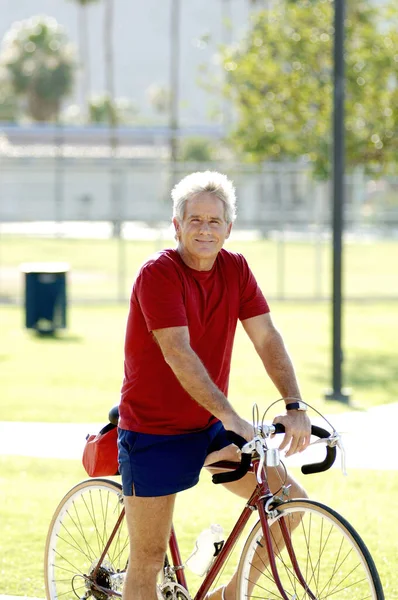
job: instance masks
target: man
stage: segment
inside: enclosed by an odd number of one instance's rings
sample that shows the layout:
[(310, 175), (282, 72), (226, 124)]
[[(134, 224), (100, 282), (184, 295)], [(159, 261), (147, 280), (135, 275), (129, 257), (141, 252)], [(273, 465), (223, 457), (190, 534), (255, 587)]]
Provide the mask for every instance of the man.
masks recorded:
[[(236, 448), (227, 441), (225, 431), (230, 429), (248, 440), (253, 437), (253, 427), (237, 414), (227, 398), (231, 354), (236, 325), (239, 318), (276, 387), (287, 403), (301, 398), (293, 368), (282, 339), (272, 322), (268, 305), (242, 255), (226, 251), (223, 246), (230, 233), (236, 214), (234, 185), (223, 175), (210, 171), (190, 174), (172, 190), (174, 227), (178, 248), (161, 251), (143, 265), (133, 286), (125, 342), (125, 371), (120, 408), (119, 433), (119, 460), (130, 541), (130, 557), (123, 595), (123, 600), (156, 600), (156, 577), (162, 566), (170, 532), (176, 493), (196, 484), (202, 467), (218, 460), (236, 460)], [(287, 455), (304, 450), (309, 443), (310, 422), (304, 411), (290, 410), (275, 419), (285, 425), (286, 432), (280, 448), (288, 448)], [(254, 487), (252, 474), (228, 487), (236, 493), (248, 498)], [(236, 582), (233, 578), (229, 584), (209, 597), (233, 600)], [(289, 476), (292, 497), (305, 496), (305, 491)], [(278, 475), (270, 475), (271, 490), (279, 487)]]

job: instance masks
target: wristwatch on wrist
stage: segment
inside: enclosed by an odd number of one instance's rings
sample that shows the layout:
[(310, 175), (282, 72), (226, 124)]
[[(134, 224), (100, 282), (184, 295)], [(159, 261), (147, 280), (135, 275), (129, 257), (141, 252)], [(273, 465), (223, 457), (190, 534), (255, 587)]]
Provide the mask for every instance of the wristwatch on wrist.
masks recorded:
[(285, 407), (287, 411), (292, 410), (306, 411), (307, 410), (307, 406), (304, 402), (300, 401), (295, 402), (287, 403)]

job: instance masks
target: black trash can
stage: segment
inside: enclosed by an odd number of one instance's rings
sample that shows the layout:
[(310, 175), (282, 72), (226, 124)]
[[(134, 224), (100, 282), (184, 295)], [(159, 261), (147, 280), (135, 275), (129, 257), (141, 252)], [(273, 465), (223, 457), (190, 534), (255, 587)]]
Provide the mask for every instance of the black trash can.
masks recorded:
[(40, 333), (45, 334), (52, 334), (58, 329), (66, 328), (67, 320), (67, 274), (70, 266), (66, 263), (26, 263), (20, 266), (22, 271), (25, 275), (25, 326), (29, 329), (34, 329)]

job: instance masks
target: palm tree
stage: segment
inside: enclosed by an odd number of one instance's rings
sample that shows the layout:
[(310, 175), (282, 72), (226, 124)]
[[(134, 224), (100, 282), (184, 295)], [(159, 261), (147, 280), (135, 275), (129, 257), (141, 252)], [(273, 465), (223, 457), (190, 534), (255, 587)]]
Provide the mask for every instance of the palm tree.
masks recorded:
[(180, 27), (181, 9), (180, 0), (171, 0), (170, 41), (170, 95), (169, 99), (170, 103), (169, 123), (170, 131), (170, 152), (172, 164), (176, 162), (178, 154), (177, 141), (177, 132), (179, 125), (179, 72), (180, 50)]
[(114, 213), (112, 221), (113, 229), (113, 236), (119, 240), (118, 249), (119, 262), (118, 299), (124, 299), (124, 293), (125, 256), (122, 232), (122, 224), (123, 220), (122, 207), (122, 201), (119, 188), (119, 178), (116, 166), (117, 138), (116, 132), (117, 118), (115, 107), (114, 63), (113, 52), (114, 0), (105, 0), (104, 24), (103, 35), (104, 49), (105, 83), (108, 114), (109, 138), (109, 142), (111, 153), (111, 164), (110, 173), (111, 177), (110, 186), (110, 198)]
[(114, 0), (105, 0), (104, 27), (103, 33), (104, 49), (105, 80), (106, 94), (108, 98), (108, 121), (110, 128), (110, 141), (113, 149), (116, 142), (114, 129), (117, 124), (115, 105), (114, 65), (113, 48), (113, 36), (114, 14)]
[(91, 92), (91, 77), (90, 62), (89, 39), (89, 31), (87, 17), (87, 6), (92, 3), (98, 2), (100, 0), (68, 0), (75, 2), (78, 6), (78, 31), (80, 55), (80, 69), (81, 91), (81, 102), (83, 109), (84, 120), (86, 119), (88, 108), (89, 96)]
[(44, 121), (57, 120), (62, 101), (73, 89), (75, 66), (74, 50), (62, 28), (52, 17), (33, 17), (24, 21), (14, 23), (7, 34), (0, 59), (0, 63), (5, 70), (9, 82), (15, 95), (23, 97), (26, 103), (28, 113), (35, 121)]

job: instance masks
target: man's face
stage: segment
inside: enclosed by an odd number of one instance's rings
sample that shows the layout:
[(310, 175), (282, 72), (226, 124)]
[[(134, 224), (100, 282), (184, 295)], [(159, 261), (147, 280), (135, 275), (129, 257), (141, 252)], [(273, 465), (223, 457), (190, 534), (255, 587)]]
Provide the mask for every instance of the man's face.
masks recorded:
[(192, 268), (199, 270), (210, 270), (225, 241), (229, 236), (232, 226), (226, 222), (223, 202), (213, 193), (198, 193), (187, 201), (182, 223), (175, 218), (173, 220), (179, 244), (179, 251), (185, 263)]

